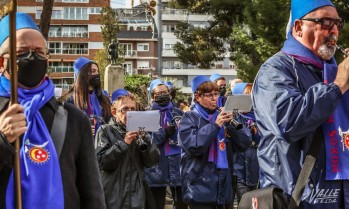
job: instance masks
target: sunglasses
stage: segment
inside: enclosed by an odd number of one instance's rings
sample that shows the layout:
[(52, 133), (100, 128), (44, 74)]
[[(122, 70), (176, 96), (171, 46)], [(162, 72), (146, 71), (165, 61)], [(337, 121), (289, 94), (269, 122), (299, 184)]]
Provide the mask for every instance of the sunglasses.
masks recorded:
[(322, 17), (324, 18), (301, 18), (300, 20), (312, 21), (313, 22), (321, 24), (321, 28), (325, 30), (330, 30), (332, 29), (334, 25), (336, 25), (338, 30), (341, 30), (343, 28), (345, 21), (342, 19), (341, 18), (337, 19), (326, 17)]

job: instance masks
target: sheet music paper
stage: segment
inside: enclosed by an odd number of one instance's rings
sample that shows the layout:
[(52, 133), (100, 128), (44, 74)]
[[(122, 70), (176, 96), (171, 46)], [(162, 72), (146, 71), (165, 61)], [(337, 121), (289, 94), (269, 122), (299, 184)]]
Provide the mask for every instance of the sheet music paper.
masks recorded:
[(233, 112), (234, 110), (238, 110), (238, 112), (250, 112), (252, 108), (252, 104), (251, 95), (247, 94), (238, 94), (234, 95), (228, 96), (224, 107), (224, 111), (227, 112)]
[(160, 126), (160, 112), (157, 110), (154, 110), (150, 111), (128, 111), (127, 113), (126, 130), (129, 131), (138, 131), (140, 126), (145, 128), (144, 130), (148, 132), (156, 132), (159, 130)]

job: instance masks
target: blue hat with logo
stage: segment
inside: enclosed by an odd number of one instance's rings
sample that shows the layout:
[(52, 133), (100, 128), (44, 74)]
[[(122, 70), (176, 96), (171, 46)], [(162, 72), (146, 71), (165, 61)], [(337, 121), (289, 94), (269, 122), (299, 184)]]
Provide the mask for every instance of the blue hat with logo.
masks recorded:
[(77, 76), (78, 75), (80, 70), (87, 64), (93, 62), (91, 63), (95, 63), (95, 62), (90, 60), (87, 58), (83, 57), (79, 57), (74, 63), (73, 65), (74, 69), (74, 74), (76, 78)]
[(197, 89), (202, 83), (207, 82), (211, 82), (211, 81), (207, 76), (199, 75), (201, 76), (197, 76), (192, 80), (191, 85), (192, 91), (194, 94), (197, 90)]
[[(16, 30), (25, 29), (32, 29), (36, 30), (40, 32), (40, 30), (35, 22), (31, 16), (25, 13), (16, 12)], [(0, 45), (2, 45), (5, 40), (9, 37), (9, 15), (8, 15), (1, 19), (0, 24), (1, 31), (0, 36)]]
[(129, 95), (129, 92), (126, 90), (121, 88), (116, 90), (112, 93), (112, 102), (116, 101), (119, 97)]
[(246, 86), (247, 86), (248, 83), (236, 83), (233, 89), (232, 90), (232, 94), (243, 94)]
[(330, 6), (335, 7), (333, 3), (329, 0), (292, 0), (291, 3), (291, 25), (294, 25), (294, 21), (303, 17), (307, 14), (318, 8), (326, 6)]
[(210, 80), (214, 82), (219, 79), (221, 78), (225, 78), (224, 77), (217, 73), (215, 73), (210, 76)]

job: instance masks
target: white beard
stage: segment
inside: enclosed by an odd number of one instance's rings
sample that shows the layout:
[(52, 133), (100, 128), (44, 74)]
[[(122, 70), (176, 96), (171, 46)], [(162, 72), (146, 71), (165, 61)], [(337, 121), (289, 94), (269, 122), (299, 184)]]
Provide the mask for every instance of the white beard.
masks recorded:
[(321, 44), (320, 48), (319, 46), (318, 52), (320, 56), (323, 60), (327, 60), (331, 59), (334, 55), (336, 51), (336, 45), (331, 43), (331, 40), (336, 40), (338, 39), (334, 36), (332, 35), (327, 38), (325, 43)]

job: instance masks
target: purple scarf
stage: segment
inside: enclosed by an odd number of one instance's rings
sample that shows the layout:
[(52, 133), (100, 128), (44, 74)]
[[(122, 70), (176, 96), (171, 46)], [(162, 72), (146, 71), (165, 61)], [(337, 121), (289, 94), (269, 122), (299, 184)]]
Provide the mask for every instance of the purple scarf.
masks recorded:
[[(334, 112), (326, 122), (322, 124), (322, 128), (324, 135), (326, 151), (326, 180), (340, 180), (349, 179), (349, 168), (346, 164), (346, 159), (349, 159), (349, 108), (349, 101), (348, 92), (344, 94), (342, 99), (337, 106)], [(328, 84), (333, 82), (336, 76), (338, 68), (335, 59), (333, 58), (327, 62), (321, 60), (312, 53), (312, 52), (297, 41), (289, 34), (282, 51), (294, 57), (301, 62), (312, 65), (320, 70), (323, 70), (323, 77), (324, 83)]]
[[(26, 209), (64, 209), (64, 201), (62, 181), (58, 156), (52, 140), (45, 123), (39, 111), (41, 107), (45, 105), (54, 95), (54, 86), (51, 80), (47, 79), (38, 87), (30, 90), (26, 89), (18, 88), (18, 96), (20, 103), (24, 108), (24, 111), (28, 125), (28, 129), (25, 133), (22, 140), (20, 152), (21, 181), (23, 208)], [(15, 209), (14, 175), (12, 171), (7, 188), (6, 197), (6, 209)], [(5, 97), (10, 97), (10, 85), (9, 80), (2, 76), (0, 78), (0, 96)]]
[[(224, 129), (223, 125), (219, 131), (219, 132), (217, 137), (213, 139), (209, 148), (209, 153), (208, 160), (209, 162), (213, 162), (215, 163), (217, 168), (225, 169), (228, 168), (227, 154), (226, 151), (226, 145)], [(219, 113), (220, 112), (216, 111), (212, 114), (208, 114), (202, 107), (202, 106), (197, 103), (196, 102), (193, 111), (197, 112), (201, 117), (208, 121), (212, 124), (214, 124), (216, 120)]]
[[(171, 112), (171, 110), (173, 107), (171, 101), (167, 106), (163, 107), (158, 105), (157, 103), (153, 102), (152, 105), (152, 109), (161, 111), (160, 112), (161, 117), (160, 120), (160, 125), (163, 129), (168, 128), (173, 118), (173, 116)], [(170, 141), (170, 139), (176, 142), (177, 142), (178, 127), (176, 127), (176, 133), (169, 137), (171, 138), (165, 140), (164, 150), (165, 156), (169, 156), (179, 154), (181, 153), (181, 148), (178, 146), (173, 145), (169, 143)], [(176, 122), (175, 125), (177, 126)]]

